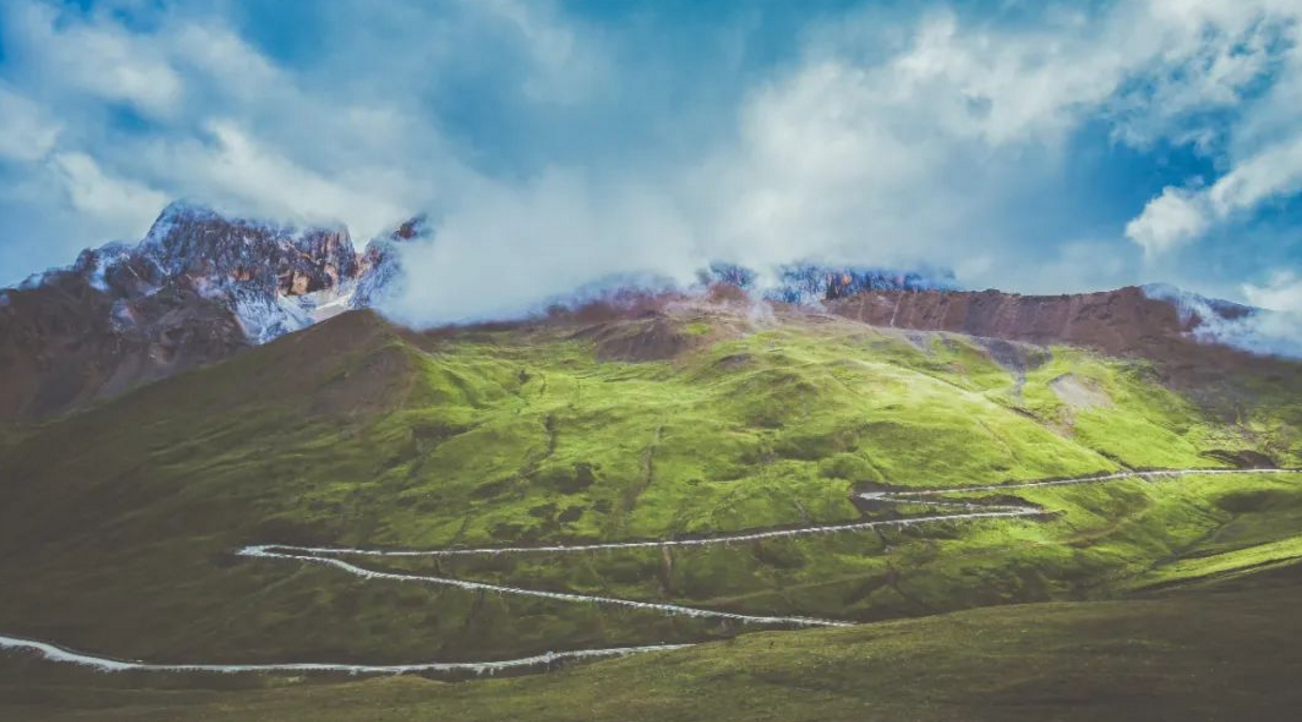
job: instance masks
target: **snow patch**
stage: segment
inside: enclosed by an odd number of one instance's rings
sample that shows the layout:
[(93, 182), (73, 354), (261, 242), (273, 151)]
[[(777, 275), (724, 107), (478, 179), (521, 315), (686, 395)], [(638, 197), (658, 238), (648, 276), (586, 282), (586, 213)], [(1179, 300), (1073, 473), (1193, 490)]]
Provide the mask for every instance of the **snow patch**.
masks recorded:
[(346, 311), (353, 307), (353, 300), (357, 291), (358, 281), (346, 280), (340, 282), (337, 286), (309, 293), (286, 300), (297, 305), (300, 311), (308, 317), (313, 324), (326, 320)]
[(252, 343), (263, 344), (281, 336), (310, 326), (313, 322), (311, 315), (292, 299), (276, 294), (273, 300), (262, 296), (246, 295), (236, 295), (232, 309), (246, 336)]

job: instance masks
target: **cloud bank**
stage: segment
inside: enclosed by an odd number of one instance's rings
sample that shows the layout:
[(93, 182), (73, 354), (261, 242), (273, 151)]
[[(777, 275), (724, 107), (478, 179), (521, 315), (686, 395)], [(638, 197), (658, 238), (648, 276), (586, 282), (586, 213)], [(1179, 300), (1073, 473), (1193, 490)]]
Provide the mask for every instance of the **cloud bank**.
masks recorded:
[(1212, 294), (1283, 304), (1297, 280), (1269, 274), (1302, 258), (1290, 204), (1302, 191), (1302, 29), (1302, 8), (1293, 0), (1126, 0), (1100, 3), (986, 4), (815, 6), (802, 14), (725, 3), (690, 17), (652, 5), (619, 12), (554, 2), (341, 0), (308, 14), (251, 3), (59, 3), (52, 0), (12, 0), (0, 13), (0, 283), (66, 260), (81, 246), (115, 237), (136, 238), (168, 199), (185, 196), (230, 211), (308, 223), (346, 223), (363, 241), (421, 211), (430, 215), (435, 237), (406, 251), (409, 283), (389, 311), (409, 323), (430, 324), (514, 313), (576, 287), (628, 273), (688, 283), (708, 261), (738, 262), (763, 271), (794, 261), (953, 268), (961, 285), (1050, 293), (1165, 279)]

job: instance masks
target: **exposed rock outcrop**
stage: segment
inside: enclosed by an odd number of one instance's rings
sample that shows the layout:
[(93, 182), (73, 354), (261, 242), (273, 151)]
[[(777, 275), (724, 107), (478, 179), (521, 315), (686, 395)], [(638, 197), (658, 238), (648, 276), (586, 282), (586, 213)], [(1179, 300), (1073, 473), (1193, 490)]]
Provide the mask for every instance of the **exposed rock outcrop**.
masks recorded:
[(122, 392), (132, 386), (226, 357), (251, 345), (262, 343), (348, 308), (353, 288), (363, 274), (362, 264), (346, 229), (292, 227), (226, 217), (202, 207), (177, 202), (164, 210), (140, 244), (112, 243), (82, 252), (72, 266), (31, 277), (17, 288), (0, 290), (0, 418), (35, 418)]
[[(251, 345), (241, 324), (225, 303), (206, 297), (187, 284), (168, 284), (130, 295), (116, 295), (96, 287), (86, 276), (70, 271), (50, 274), (41, 284), (24, 289), (0, 291), (0, 414), (0, 419), (35, 418), (120, 393), (135, 385), (169, 376), (179, 371), (228, 356)], [(114, 266), (115, 283), (133, 287), (149, 285), (136, 275), (135, 262)]]
[(1255, 377), (1302, 379), (1302, 365), (1252, 343), (1252, 324), (1270, 312), (1157, 287), (1128, 287), (1111, 291), (1055, 296), (1031, 296), (992, 291), (873, 291), (825, 303), (830, 312), (875, 325), (913, 330), (942, 331), (1042, 345), (1069, 345), (1091, 349), (1107, 355), (1135, 357), (1152, 362), (1157, 381), (1182, 389), (1201, 404), (1232, 416), (1253, 392), (1242, 379)]
[[(1040, 344), (1061, 344), (1082, 346), (1113, 355), (1139, 354), (1163, 356), (1194, 343), (1188, 335), (1204, 322), (1199, 316), (1182, 314), (1178, 305), (1168, 300), (1150, 297), (1142, 288), (1128, 287), (1112, 291), (1054, 296), (1029, 296), (989, 290), (978, 292), (942, 291), (871, 291), (827, 303), (832, 312), (875, 325), (907, 329), (953, 332)], [(1226, 317), (1251, 311), (1245, 307), (1227, 303), (1220, 307)]]

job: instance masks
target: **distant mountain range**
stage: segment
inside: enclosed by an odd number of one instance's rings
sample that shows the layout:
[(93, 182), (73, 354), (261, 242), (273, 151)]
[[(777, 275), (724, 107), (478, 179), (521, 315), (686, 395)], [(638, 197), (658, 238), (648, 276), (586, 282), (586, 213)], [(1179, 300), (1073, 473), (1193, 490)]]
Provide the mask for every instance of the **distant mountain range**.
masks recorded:
[[(202, 206), (178, 202), (165, 209), (139, 244), (113, 243), (83, 251), (71, 266), (32, 276), (17, 287), (0, 291), (0, 419), (33, 419), (115, 395), (128, 388), (226, 357), (350, 309), (381, 308), (407, 283), (401, 264), (401, 245), (433, 236), (425, 217), (415, 217), (357, 250), (346, 228), (304, 228), (225, 216)], [(1020, 341), (1082, 345), (1111, 354), (1182, 355), (1193, 339), (1217, 341), (1222, 322), (1252, 316), (1256, 309), (1202, 298), (1162, 286), (1066, 296), (1024, 296), (996, 291), (957, 291), (952, 273), (798, 265), (777, 269), (776, 279), (759, 289), (756, 272), (739, 265), (719, 263), (701, 272), (702, 285), (729, 284), (759, 293), (772, 302), (823, 306), (829, 311), (880, 326), (949, 331)]]

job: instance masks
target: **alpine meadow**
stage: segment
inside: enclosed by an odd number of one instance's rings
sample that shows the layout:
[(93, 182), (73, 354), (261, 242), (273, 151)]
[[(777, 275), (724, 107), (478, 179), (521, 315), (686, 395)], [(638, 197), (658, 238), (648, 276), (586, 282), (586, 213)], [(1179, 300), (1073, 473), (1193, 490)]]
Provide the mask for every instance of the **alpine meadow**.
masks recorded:
[(1302, 225), (1298, 219), (1302, 7), (1292, 0), (1112, 0), (1096, 3), (736, 3), (439, 2), (231, 3), (1, 0), (0, 13), (0, 399), (0, 719), (21, 721), (688, 720), (1291, 720), (1302, 701), (1302, 618)]

